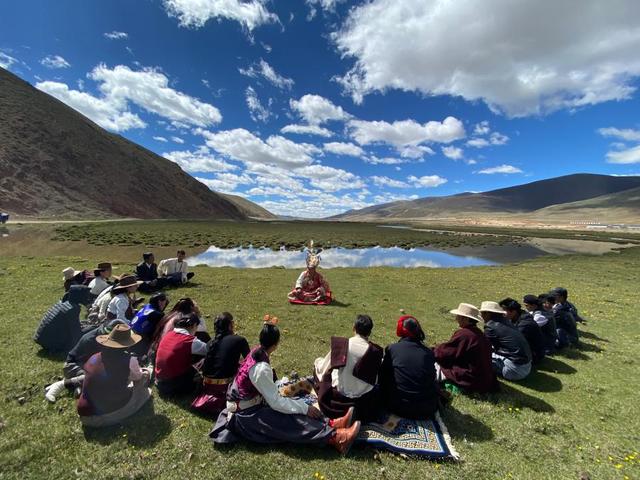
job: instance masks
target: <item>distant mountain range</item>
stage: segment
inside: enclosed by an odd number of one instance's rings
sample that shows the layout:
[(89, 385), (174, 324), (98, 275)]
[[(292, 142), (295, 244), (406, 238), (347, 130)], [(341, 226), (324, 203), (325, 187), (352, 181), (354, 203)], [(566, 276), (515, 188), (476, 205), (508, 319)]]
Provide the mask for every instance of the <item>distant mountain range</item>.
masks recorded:
[(466, 193), (441, 197), (429, 197), (408, 201), (398, 201), (346, 212), (331, 219), (355, 221), (407, 220), (428, 219), (458, 219), (474, 217), (501, 216), (510, 216), (528, 219), (549, 220), (555, 216), (565, 221), (599, 219), (607, 221), (629, 222), (635, 220), (640, 224), (640, 176), (632, 177), (621, 177), (593, 174), (574, 174), (481, 193)]
[(16, 216), (74, 218), (130, 217), (135, 218), (206, 218), (243, 219), (250, 217), (273, 218), (273, 214), (245, 199), (216, 193), (186, 173), (176, 164), (118, 135), (110, 133), (56, 99), (40, 91), (11, 73), (0, 67), (0, 211), (6, 211)]

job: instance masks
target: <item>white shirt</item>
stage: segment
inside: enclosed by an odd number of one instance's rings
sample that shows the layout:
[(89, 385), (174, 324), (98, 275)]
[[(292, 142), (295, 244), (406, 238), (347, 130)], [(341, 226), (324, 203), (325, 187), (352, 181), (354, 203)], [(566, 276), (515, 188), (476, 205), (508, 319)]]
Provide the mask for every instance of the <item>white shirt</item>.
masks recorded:
[(541, 311), (534, 311), (532, 313), (534, 320), (537, 324), (540, 328), (541, 327), (547, 324), (549, 320), (545, 315), (543, 315)]
[[(373, 386), (353, 376), (353, 370), (358, 361), (363, 357), (369, 347), (369, 341), (357, 334), (349, 339), (346, 364), (345, 366), (338, 369), (333, 369), (332, 374), (332, 386), (336, 388), (341, 394), (349, 398), (358, 398), (372, 390)], [(331, 351), (323, 358), (317, 358), (314, 363), (317, 377), (321, 380), (331, 367)]]
[(125, 293), (120, 293), (111, 299), (109, 303), (107, 308), (107, 312), (113, 314), (116, 319), (122, 320), (128, 324), (130, 324), (130, 320), (126, 316), (126, 312), (130, 305), (130, 301), (128, 295)]
[[(199, 339), (198, 338), (194, 338), (191, 349), (191, 354), (194, 355), (205, 356), (207, 352), (208, 348), (207, 344)], [(185, 329), (176, 327), (173, 332), (177, 333), (182, 334), (190, 336), (191, 334)]]
[(89, 283), (90, 293), (94, 295), (98, 295), (104, 290), (111, 285), (101, 277), (96, 277)]
[(139, 381), (143, 376), (143, 372), (139, 364), (137, 357), (132, 356), (130, 359), (130, 363), (129, 368), (130, 366), (129, 379), (131, 381)]
[(308, 410), (308, 406), (303, 400), (284, 397), (280, 394), (276, 385), (273, 379), (273, 372), (271, 366), (265, 362), (258, 362), (249, 370), (249, 378), (253, 384), (270, 408), (276, 411), (286, 414), (299, 414), (306, 415)]
[(188, 269), (188, 265), (186, 261), (179, 262), (177, 258), (172, 258), (168, 259), (165, 259), (160, 262), (158, 266), (158, 274), (161, 276), (167, 276), (172, 275), (177, 273), (181, 273), (183, 282), (186, 282), (187, 278)]

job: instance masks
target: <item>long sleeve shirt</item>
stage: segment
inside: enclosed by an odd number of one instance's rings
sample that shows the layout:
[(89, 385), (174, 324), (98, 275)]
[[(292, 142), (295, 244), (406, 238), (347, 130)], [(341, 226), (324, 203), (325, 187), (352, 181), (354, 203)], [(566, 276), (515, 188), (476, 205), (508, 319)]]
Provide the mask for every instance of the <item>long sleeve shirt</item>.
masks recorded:
[(161, 276), (169, 276), (178, 273), (182, 274), (182, 281), (187, 281), (188, 265), (186, 261), (179, 262), (177, 258), (163, 259), (158, 266), (158, 274)]
[(113, 314), (115, 318), (123, 321), (130, 325), (130, 320), (127, 318), (126, 313), (130, 305), (130, 299), (126, 293), (120, 293), (111, 299), (109, 303), (107, 308), (107, 312)]
[(280, 394), (276, 385), (273, 379), (273, 371), (270, 365), (265, 362), (258, 362), (253, 366), (249, 372), (249, 377), (251, 381), (269, 407), (276, 411), (286, 414), (299, 414), (306, 415), (308, 410), (308, 405), (302, 400), (284, 397)]
[(99, 276), (93, 279), (89, 284), (90, 292), (93, 295), (97, 296), (104, 290), (111, 285), (105, 280)]
[[(334, 369), (331, 373), (332, 379), (332, 386), (337, 389), (339, 393), (350, 398), (358, 398), (372, 390), (373, 386), (357, 378), (352, 374), (355, 366), (364, 355), (369, 347), (369, 341), (359, 335), (355, 335), (349, 339), (346, 363), (344, 367)], [(314, 363), (317, 376), (319, 380), (331, 369), (331, 351), (324, 357), (318, 358)]]

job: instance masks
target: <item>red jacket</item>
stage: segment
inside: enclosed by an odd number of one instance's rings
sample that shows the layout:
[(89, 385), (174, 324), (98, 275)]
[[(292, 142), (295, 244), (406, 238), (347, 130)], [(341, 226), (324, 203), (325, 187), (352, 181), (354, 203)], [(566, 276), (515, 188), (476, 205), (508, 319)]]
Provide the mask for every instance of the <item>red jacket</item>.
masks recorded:
[(497, 380), (492, 368), (491, 345), (480, 329), (475, 326), (467, 326), (456, 331), (448, 342), (442, 343), (434, 348), (434, 354), (444, 376), (457, 385), (467, 390), (482, 393), (493, 391), (497, 388)]
[(167, 380), (176, 378), (188, 372), (192, 365), (192, 344), (195, 336), (170, 331), (162, 337), (156, 354), (155, 371), (156, 378), (160, 380)]

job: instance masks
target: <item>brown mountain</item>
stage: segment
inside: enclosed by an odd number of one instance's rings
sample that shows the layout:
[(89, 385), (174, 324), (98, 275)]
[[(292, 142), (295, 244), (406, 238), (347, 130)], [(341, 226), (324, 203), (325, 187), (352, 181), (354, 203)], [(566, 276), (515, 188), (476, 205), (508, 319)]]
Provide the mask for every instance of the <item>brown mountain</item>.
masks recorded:
[(118, 135), (108, 132), (65, 104), (35, 88), (11, 73), (0, 67), (0, 209), (17, 216), (80, 218), (129, 217), (136, 218), (211, 218), (244, 219), (259, 212), (268, 217), (270, 213), (248, 201), (239, 202), (212, 191), (186, 173), (176, 164)]
[[(592, 174), (574, 174), (481, 193), (464, 193), (456, 195), (439, 197), (429, 197), (408, 201), (401, 201), (378, 205), (358, 210), (350, 211), (333, 218), (344, 220), (373, 220), (455, 218), (464, 218), (474, 216), (512, 214), (526, 214), (550, 207), (565, 204), (569, 205), (563, 214), (569, 214), (571, 208), (586, 207), (574, 203), (599, 198), (598, 204), (600, 209), (607, 208), (607, 201), (613, 207), (622, 197), (607, 197), (617, 193), (640, 187), (640, 177), (620, 177)], [(634, 211), (634, 201), (628, 201), (625, 207)], [(548, 213), (560, 212), (556, 209)], [(635, 210), (639, 217), (640, 210)]]

